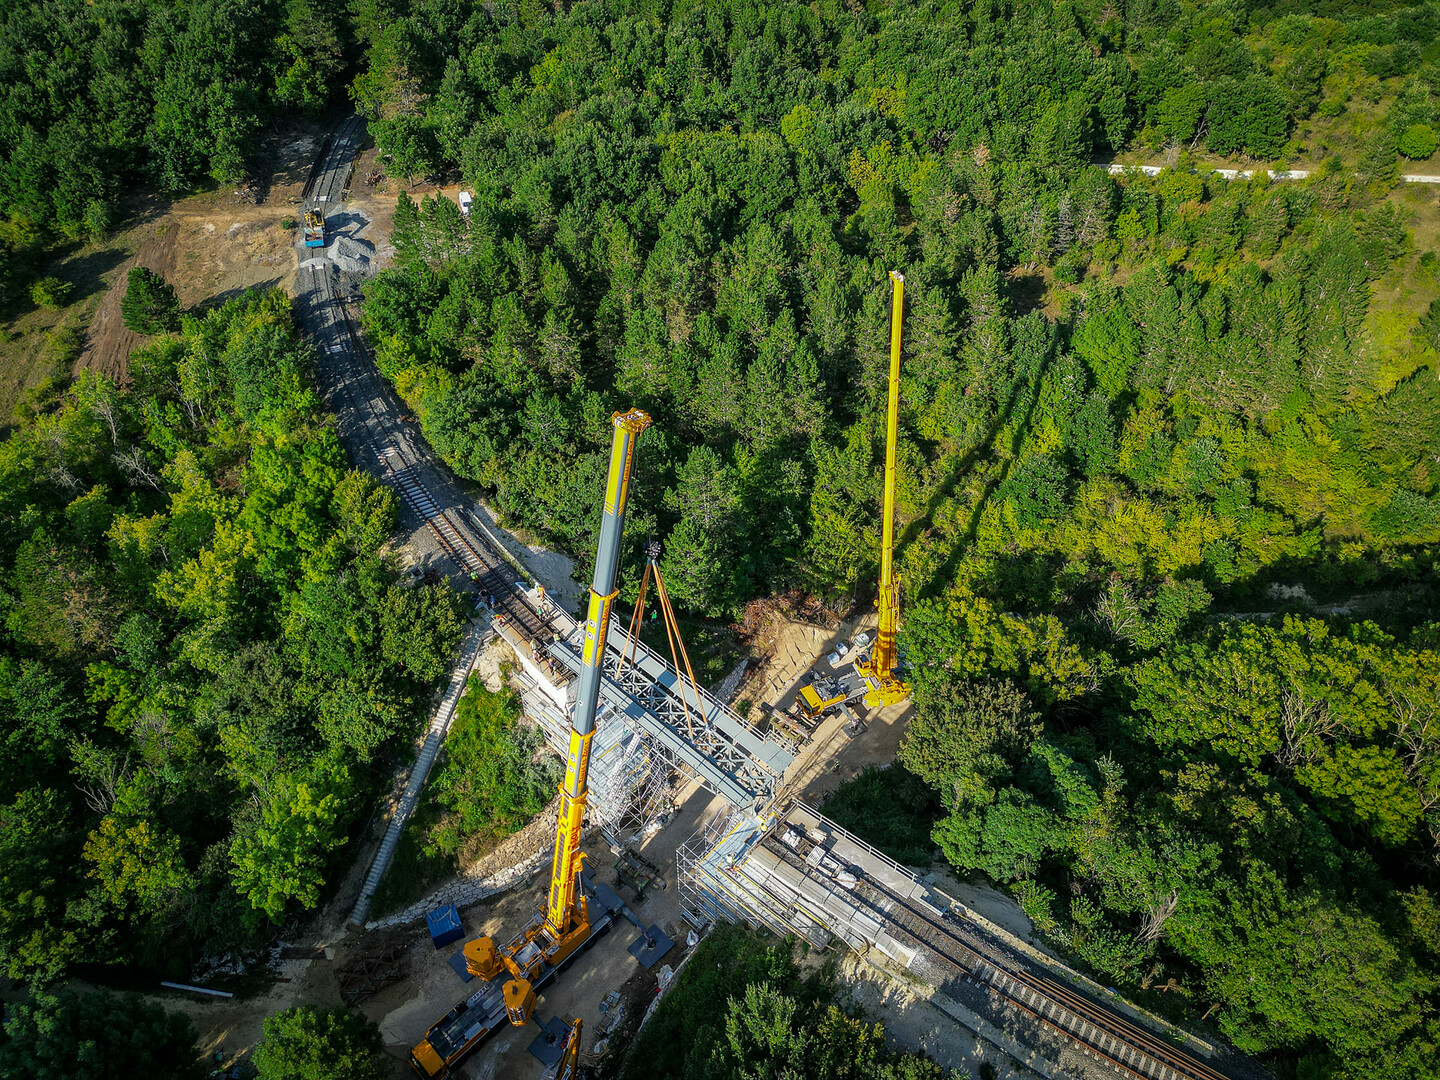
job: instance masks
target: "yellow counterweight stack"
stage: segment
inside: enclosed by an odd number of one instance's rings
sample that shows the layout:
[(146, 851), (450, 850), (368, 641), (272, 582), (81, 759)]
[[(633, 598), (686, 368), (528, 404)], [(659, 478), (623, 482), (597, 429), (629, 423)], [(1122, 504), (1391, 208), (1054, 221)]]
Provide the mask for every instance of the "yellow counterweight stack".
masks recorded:
[(893, 271), (889, 274), (893, 284), (890, 365), (889, 370), (880, 580), (877, 602), (879, 622), (876, 640), (868, 661), (858, 661), (855, 666), (870, 687), (863, 700), (869, 707), (880, 707), (898, 703), (910, 697), (910, 687), (893, 674), (898, 660), (896, 639), (899, 625), (899, 580), (893, 567), (900, 369), (905, 280), (902, 274)]

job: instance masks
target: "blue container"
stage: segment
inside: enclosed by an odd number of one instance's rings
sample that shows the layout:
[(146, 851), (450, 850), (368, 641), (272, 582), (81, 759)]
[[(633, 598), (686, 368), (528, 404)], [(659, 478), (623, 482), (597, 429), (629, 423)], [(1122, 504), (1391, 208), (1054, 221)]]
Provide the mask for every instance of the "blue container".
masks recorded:
[(438, 949), (461, 939), (465, 935), (457, 907), (452, 904), (430, 911), (426, 917), (427, 927), (431, 936), (434, 947)]

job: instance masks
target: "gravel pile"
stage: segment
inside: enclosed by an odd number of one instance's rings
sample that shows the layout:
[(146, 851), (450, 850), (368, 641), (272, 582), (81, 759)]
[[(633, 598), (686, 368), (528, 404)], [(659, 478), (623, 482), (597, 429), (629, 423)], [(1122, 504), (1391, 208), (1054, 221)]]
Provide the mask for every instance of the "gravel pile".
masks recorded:
[(343, 272), (355, 274), (364, 274), (368, 272), (374, 249), (373, 245), (366, 241), (344, 236), (338, 236), (327, 250), (327, 256)]

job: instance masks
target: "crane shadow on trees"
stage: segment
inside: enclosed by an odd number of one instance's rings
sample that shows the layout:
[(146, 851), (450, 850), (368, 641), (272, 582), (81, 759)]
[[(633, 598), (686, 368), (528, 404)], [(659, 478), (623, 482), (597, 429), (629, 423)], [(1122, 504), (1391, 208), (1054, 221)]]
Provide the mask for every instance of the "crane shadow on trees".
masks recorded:
[(985, 430), (984, 436), (970, 448), (955, 456), (935, 489), (926, 501), (924, 511), (904, 528), (896, 545), (897, 554), (928, 531), (933, 524), (934, 514), (952, 499), (960, 482), (987, 453), (993, 450), (995, 441), (1023, 401), (1023, 417), (1015, 429), (1015, 443), (1009, 448), (1010, 455), (995, 477), (990, 479), (972, 508), (966, 526), (956, 537), (950, 552), (920, 592), (921, 596), (934, 595), (937, 585), (954, 579), (958, 571), (958, 564), (966, 543), (974, 540), (981, 515), (997, 488), (1003, 484), (1016, 462), (1016, 454), (1032, 424), (1040, 395), (1040, 385), (1054, 358), (1054, 346), (1032, 378), (1016, 380), (1008, 392), (1004, 403)]

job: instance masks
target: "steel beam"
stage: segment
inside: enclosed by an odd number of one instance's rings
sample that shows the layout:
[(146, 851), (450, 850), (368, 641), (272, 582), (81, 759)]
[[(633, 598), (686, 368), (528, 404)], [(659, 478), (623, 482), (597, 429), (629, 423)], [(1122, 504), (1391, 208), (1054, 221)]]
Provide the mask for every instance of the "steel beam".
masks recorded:
[[(603, 697), (619, 713), (670, 750), (678, 761), (686, 765), (703, 783), (735, 805), (749, 807), (773, 797), (794, 754), (787, 747), (762, 735), (706, 690), (683, 684), (670, 665), (647, 647), (629, 639), (626, 626), (613, 616), (604, 657)], [(579, 672), (583, 630), (550, 645), (550, 654), (573, 671)]]

